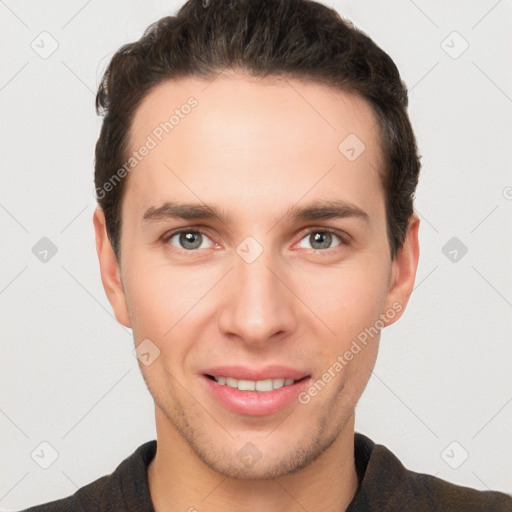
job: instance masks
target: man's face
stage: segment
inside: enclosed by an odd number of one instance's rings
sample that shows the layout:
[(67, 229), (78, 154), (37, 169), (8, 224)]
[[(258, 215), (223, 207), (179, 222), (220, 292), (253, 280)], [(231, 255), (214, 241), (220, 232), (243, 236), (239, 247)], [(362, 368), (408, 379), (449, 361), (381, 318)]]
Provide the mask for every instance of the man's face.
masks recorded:
[[(260, 82), (238, 75), (219, 77), (210, 83), (189, 78), (162, 84), (151, 91), (136, 112), (130, 138), (130, 153), (145, 145), (149, 134), (157, 143), (130, 174), (122, 206), (121, 263), (122, 301), (111, 300), (118, 320), (132, 328), (136, 345), (149, 338), (161, 353), (150, 365), (141, 364), (142, 373), (157, 406), (157, 429), (178, 432), (202, 461), (226, 475), (250, 478), (277, 476), (303, 467), (324, 451), (353, 419), (354, 408), (372, 372), (378, 348), (378, 327), (396, 320), (405, 304), (395, 286), (397, 268), (391, 258), (386, 232), (385, 199), (379, 173), (383, 167), (377, 122), (368, 104), (357, 96), (302, 81)], [(154, 131), (192, 96), (197, 102), (159, 142)], [(194, 217), (190, 208), (180, 218), (176, 209), (158, 209), (168, 203), (212, 208), (223, 217)], [(351, 361), (343, 355), (352, 350)]]

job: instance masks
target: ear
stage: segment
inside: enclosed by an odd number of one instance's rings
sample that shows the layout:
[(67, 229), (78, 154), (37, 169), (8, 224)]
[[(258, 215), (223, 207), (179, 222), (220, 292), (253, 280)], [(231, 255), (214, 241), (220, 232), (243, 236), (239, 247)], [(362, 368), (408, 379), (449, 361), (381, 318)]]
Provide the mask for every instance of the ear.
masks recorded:
[(104, 213), (101, 207), (97, 207), (94, 213), (93, 220), (96, 242), (96, 246), (100, 267), (101, 277), (104, 289), (115, 314), (116, 319), (123, 325), (130, 328), (131, 326), (126, 305), (126, 299), (121, 279), (121, 274), (120, 267), (108, 238)]
[(391, 315), (384, 314), (384, 322), (386, 326), (390, 325), (398, 320), (403, 313), (413, 290), (419, 258), (419, 250), (418, 233), (420, 220), (416, 214), (413, 214), (409, 220), (407, 232), (402, 246), (398, 251), (392, 263), (392, 269), (389, 290), (385, 305), (385, 311), (389, 311), (393, 310), (396, 314), (390, 319)]

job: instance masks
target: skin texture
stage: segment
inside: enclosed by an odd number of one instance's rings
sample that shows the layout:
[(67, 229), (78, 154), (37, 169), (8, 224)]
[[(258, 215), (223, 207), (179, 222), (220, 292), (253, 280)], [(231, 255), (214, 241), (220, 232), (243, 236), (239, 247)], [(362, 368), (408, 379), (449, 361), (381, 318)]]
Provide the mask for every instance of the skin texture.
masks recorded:
[[(130, 173), (122, 205), (121, 260), (119, 265), (108, 242), (101, 208), (93, 214), (103, 286), (119, 322), (132, 329), (136, 346), (148, 337), (161, 353), (149, 366), (139, 365), (154, 400), (158, 447), (147, 476), (156, 511), (186, 510), (193, 506), (198, 510), (345, 510), (358, 487), (354, 463), (354, 410), (374, 367), (380, 335), (374, 336), (306, 406), (296, 401), (277, 413), (256, 417), (230, 412), (208, 393), (202, 374), (207, 367), (229, 364), (256, 367), (278, 363), (305, 371), (316, 382), (359, 335), (384, 315), (384, 326), (394, 322), (402, 315), (413, 287), (418, 260), (418, 217), (412, 216), (405, 243), (392, 261), (386, 233), (384, 193), (381, 180), (382, 159), (377, 121), (369, 105), (355, 94), (334, 90), (323, 85), (294, 80), (260, 80), (238, 73), (225, 73), (211, 81), (187, 78), (161, 84), (149, 92), (135, 114), (130, 137), (130, 148), (139, 148), (155, 128), (193, 95), (198, 104)], [(224, 221), (177, 219), (143, 222), (144, 211), (169, 201), (214, 205), (228, 216)], [(342, 200), (366, 212), (367, 219), (355, 216), (334, 219), (294, 220), (284, 217), (289, 208), (329, 200)], [(173, 230), (185, 227), (206, 232), (199, 249), (185, 249), (177, 236), (165, 239)], [(337, 148), (349, 134), (355, 134), (367, 147), (357, 159), (351, 162)], [(264, 250), (256, 260), (248, 264), (235, 250), (250, 235)], [(236, 455), (249, 441), (257, 448), (262, 458), (248, 469)], [(327, 229), (337, 230), (342, 238), (333, 237), (329, 249), (319, 249), (310, 236)], [(395, 309), (392, 320), (386, 312)]]

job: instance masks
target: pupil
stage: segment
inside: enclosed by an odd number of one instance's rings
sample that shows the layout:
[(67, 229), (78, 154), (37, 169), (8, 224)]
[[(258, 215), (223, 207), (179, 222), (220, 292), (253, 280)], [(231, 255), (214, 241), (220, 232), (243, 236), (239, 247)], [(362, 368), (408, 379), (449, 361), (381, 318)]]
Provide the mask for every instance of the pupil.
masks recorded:
[(198, 233), (194, 233), (188, 232), (190, 233), (181, 233), (180, 236), (180, 243), (184, 248), (189, 249), (193, 249), (198, 248), (201, 244), (200, 236)]
[(330, 233), (326, 232), (327, 233), (316, 233), (312, 235), (311, 234), (312, 239), (311, 244), (313, 248), (318, 249), (323, 249), (328, 248), (331, 244), (332, 239), (332, 235)]

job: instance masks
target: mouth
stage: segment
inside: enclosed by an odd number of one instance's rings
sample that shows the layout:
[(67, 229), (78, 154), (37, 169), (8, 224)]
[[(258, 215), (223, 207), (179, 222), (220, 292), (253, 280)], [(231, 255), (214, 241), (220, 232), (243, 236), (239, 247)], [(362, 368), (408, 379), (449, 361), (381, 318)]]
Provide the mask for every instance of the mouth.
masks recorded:
[(306, 375), (302, 372), (290, 370), (280, 370), (253, 372), (238, 368), (234, 370), (228, 368), (201, 374), (202, 381), (205, 385), (208, 393), (217, 405), (228, 411), (239, 415), (250, 416), (267, 416), (298, 404), (298, 396), (300, 392), (307, 388), (311, 380), (311, 375)]
[(290, 386), (307, 378), (305, 377), (297, 380), (289, 378), (283, 378), (258, 380), (238, 379), (232, 377), (216, 376), (205, 374), (205, 376), (220, 385), (225, 385), (241, 391), (252, 391), (266, 393), (274, 390), (283, 388), (285, 386)]

